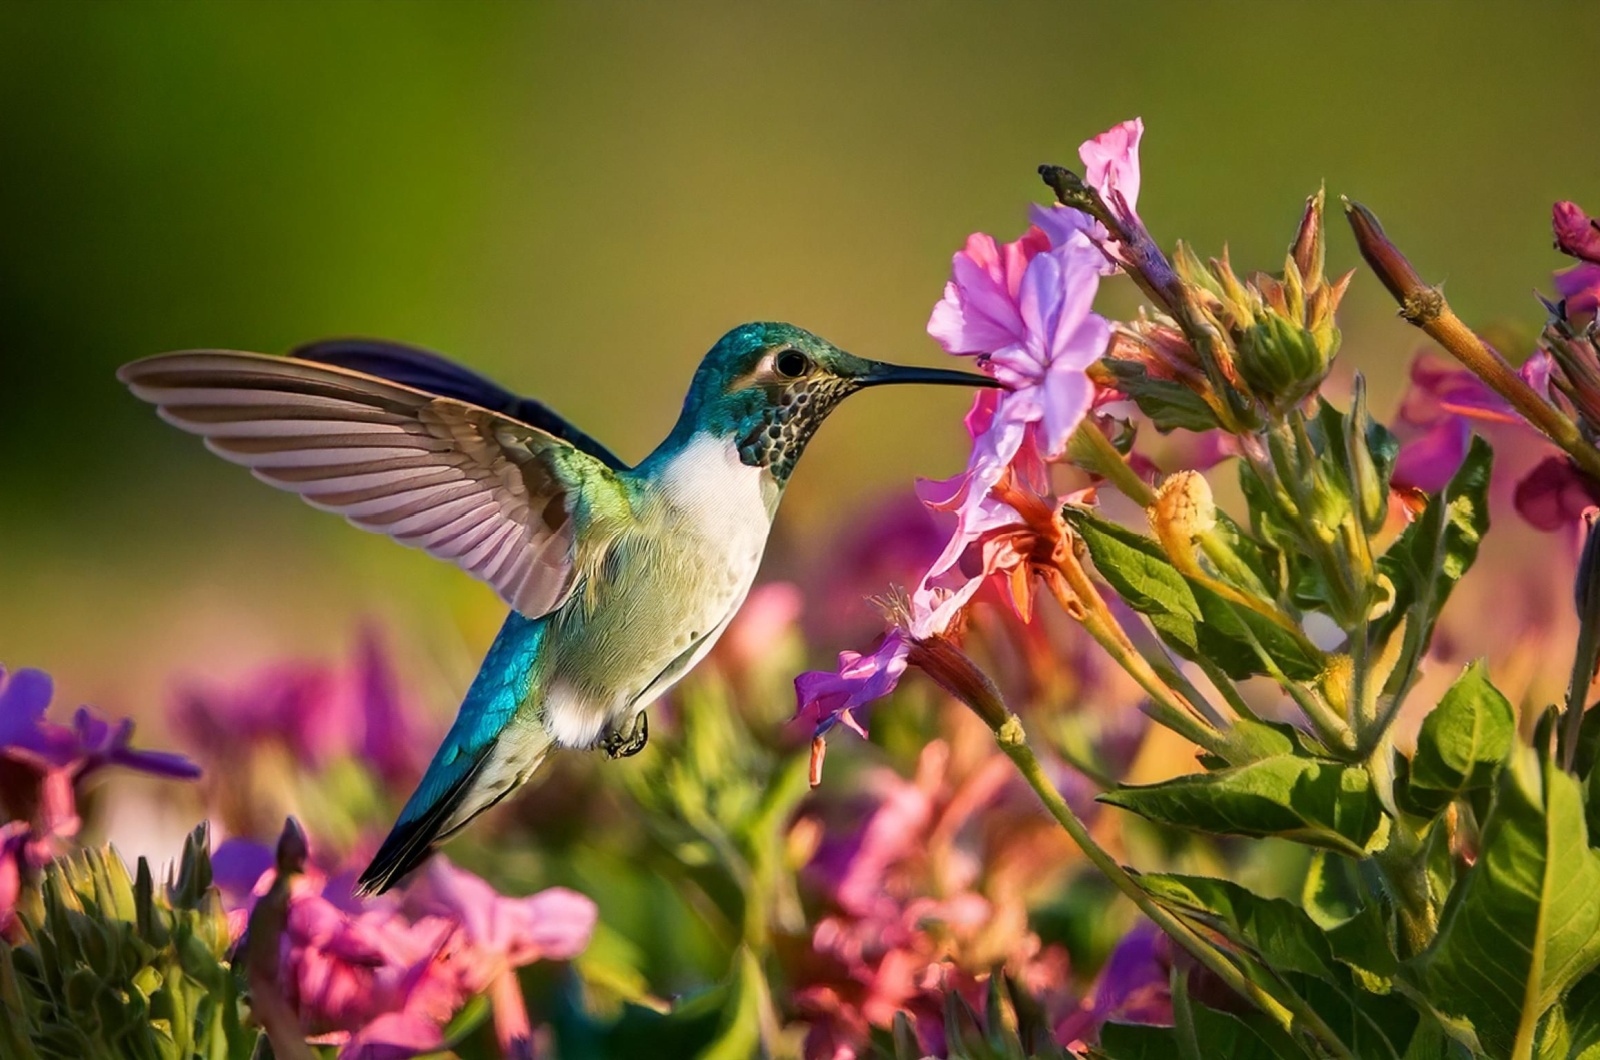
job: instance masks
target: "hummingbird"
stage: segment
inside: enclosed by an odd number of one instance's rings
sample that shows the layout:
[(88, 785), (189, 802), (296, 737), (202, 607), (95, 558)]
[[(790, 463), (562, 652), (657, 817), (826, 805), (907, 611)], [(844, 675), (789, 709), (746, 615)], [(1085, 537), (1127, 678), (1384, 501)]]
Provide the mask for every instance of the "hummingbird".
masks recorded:
[(733, 328), (703, 356), (671, 433), (640, 463), (632, 467), (555, 412), (431, 351), (380, 340), (340, 339), (311, 343), (282, 356), (215, 350), (167, 353), (125, 365), (118, 378), (171, 424), (200, 436), (211, 451), (313, 505), (450, 562), (492, 586), (511, 609), (420, 782), (357, 884), (357, 894), (381, 894), (415, 868), (443, 841), (526, 782), (555, 749), (599, 749), (616, 759), (639, 752), (648, 740), (646, 708), (705, 657), (738, 610), (755, 578), (780, 500), (809, 439), (840, 402), (859, 389), (889, 384), (999, 385), (989, 376), (863, 360), (790, 323), (759, 322)]

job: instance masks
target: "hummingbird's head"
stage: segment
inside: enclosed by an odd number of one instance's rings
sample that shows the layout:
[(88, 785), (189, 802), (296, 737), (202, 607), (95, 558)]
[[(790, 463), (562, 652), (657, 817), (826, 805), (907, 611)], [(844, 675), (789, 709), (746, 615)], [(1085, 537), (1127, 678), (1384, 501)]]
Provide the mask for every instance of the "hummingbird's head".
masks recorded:
[(780, 483), (785, 482), (808, 441), (825, 418), (849, 395), (865, 387), (903, 383), (979, 386), (1000, 385), (987, 376), (949, 370), (899, 366), (857, 357), (798, 327), (784, 323), (749, 323), (731, 330), (708, 352), (696, 373), (679, 422), (680, 430), (732, 435), (744, 464), (767, 468)]

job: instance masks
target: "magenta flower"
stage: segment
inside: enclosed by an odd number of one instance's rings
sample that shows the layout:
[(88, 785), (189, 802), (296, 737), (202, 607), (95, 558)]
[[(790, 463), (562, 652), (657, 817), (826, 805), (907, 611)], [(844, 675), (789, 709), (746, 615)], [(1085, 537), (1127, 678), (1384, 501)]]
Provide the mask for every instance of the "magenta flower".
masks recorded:
[(196, 751), (229, 762), (261, 743), (277, 743), (310, 768), (320, 768), (339, 758), (354, 757), (372, 766), (382, 778), (401, 786), (419, 777), (428, 743), (417, 719), (401, 695), (393, 664), (376, 633), (363, 631), (353, 659), (343, 667), (284, 662), (261, 670), (241, 686), (231, 690), (191, 689), (180, 695), (174, 714), (175, 728), (186, 733)]
[(1554, 204), (1552, 212), (1552, 222), (1557, 248), (1564, 254), (1592, 264), (1600, 264), (1600, 225), (1575, 204), (1568, 201), (1561, 201)]
[[(279, 977), (283, 997), (307, 1031), (327, 1044), (341, 1045), (340, 1060), (374, 1060), (415, 1056), (439, 1048), (442, 1027), (468, 998), (485, 993), (492, 1000), (503, 1056), (525, 1055), (533, 1035), (515, 970), (540, 959), (569, 960), (585, 948), (598, 920), (593, 901), (559, 887), (521, 899), (500, 895), (484, 881), (436, 856), (403, 898), (353, 899), (345, 876), (331, 877), (310, 865), (291, 884), (287, 920), (280, 946)], [(214, 877), (227, 905), (235, 938), (244, 931), (254, 902), (269, 891), (276, 874), (272, 851), (260, 844), (231, 839), (218, 847), (212, 859)]]
[(1600, 265), (1586, 262), (1555, 273), (1554, 282), (1558, 292), (1564, 300), (1569, 317), (1592, 317), (1600, 306)]
[[(1495, 477), (1497, 502), (1508, 503), (1535, 528), (1548, 532), (1573, 529), (1584, 508), (1600, 502), (1600, 489), (1580, 475), (1558, 448), (1536, 431), (1474, 373), (1434, 355), (1425, 353), (1413, 362), (1410, 383), (1394, 426), (1403, 443), (1393, 475), (1394, 486), (1432, 492), (1442, 488), (1459, 466), (1475, 428), (1489, 436), (1496, 449)], [(1518, 372), (1541, 395), (1549, 393), (1549, 355), (1536, 352)]]

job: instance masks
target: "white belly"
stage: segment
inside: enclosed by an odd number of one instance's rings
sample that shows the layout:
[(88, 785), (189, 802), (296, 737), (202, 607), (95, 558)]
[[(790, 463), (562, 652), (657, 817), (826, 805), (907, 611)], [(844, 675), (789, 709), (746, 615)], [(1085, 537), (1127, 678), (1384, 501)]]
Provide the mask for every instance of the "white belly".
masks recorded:
[(584, 637), (582, 674), (558, 666), (545, 693), (545, 726), (560, 745), (590, 748), (604, 731), (625, 722), (663, 694), (709, 652), (743, 602), (758, 571), (779, 494), (777, 485), (763, 469), (742, 464), (732, 441), (701, 434), (658, 471), (657, 510), (648, 514), (652, 532), (666, 535), (659, 548), (640, 551), (632, 569), (624, 568), (599, 604)]

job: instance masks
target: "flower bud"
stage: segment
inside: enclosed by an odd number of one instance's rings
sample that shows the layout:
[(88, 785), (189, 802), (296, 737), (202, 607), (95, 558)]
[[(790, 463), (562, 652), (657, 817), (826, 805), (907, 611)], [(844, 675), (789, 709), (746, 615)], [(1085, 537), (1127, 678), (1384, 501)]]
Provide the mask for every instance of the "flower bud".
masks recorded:
[(1330, 283), (1323, 274), (1322, 194), (1310, 198), (1280, 278), (1257, 273), (1242, 281), (1234, 272), (1226, 254), (1204, 266), (1189, 249), (1180, 245), (1175, 255), (1175, 269), (1204, 312), (1233, 343), (1232, 367), (1255, 398), (1270, 410), (1283, 412), (1318, 390), (1341, 343), (1334, 315), (1351, 277), (1350, 273)]
[(1351, 478), (1352, 497), (1366, 533), (1376, 533), (1383, 525), (1387, 515), (1388, 483), (1375, 462), (1369, 441), (1369, 430), (1372, 424), (1367, 407), (1364, 376), (1358, 372), (1354, 378), (1352, 407), (1345, 421), (1345, 443)]
[(1209, 482), (1197, 471), (1185, 470), (1174, 473), (1162, 482), (1146, 514), (1153, 532), (1175, 566), (1186, 573), (1198, 569), (1198, 561), (1194, 553), (1193, 539), (1215, 528), (1217, 522), (1216, 508)]
[(1583, 261), (1600, 264), (1600, 223), (1586, 214), (1582, 209), (1572, 202), (1562, 201), (1554, 204), (1552, 211), (1552, 223), (1556, 248), (1565, 254)]

